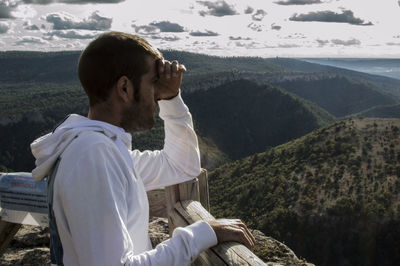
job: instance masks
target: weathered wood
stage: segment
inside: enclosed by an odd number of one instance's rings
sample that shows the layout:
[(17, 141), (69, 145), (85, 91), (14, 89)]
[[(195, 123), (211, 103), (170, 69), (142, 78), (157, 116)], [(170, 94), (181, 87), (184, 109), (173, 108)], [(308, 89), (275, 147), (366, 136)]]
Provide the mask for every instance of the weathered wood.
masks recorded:
[[(175, 223), (171, 220), (171, 215), (170, 215), (174, 209), (174, 206), (177, 201), (179, 201), (179, 186), (177, 185), (173, 185), (165, 188), (165, 196), (167, 212), (168, 220), (168, 224), (170, 225)], [(169, 235), (172, 236), (172, 233), (174, 228), (171, 226), (169, 226)]]
[(166, 194), (165, 189), (155, 189), (157, 190), (148, 191), (147, 194), (149, 202), (149, 204), (150, 216), (155, 217), (160, 217), (167, 218), (167, 211), (166, 198)]
[[(226, 265), (223, 260), (220, 259), (212, 250), (208, 249), (208, 250), (203, 251), (198, 257), (192, 265)], [(177, 211), (175, 208), (170, 214), (170, 218), (171, 223), (169, 223), (169, 227), (173, 229), (177, 227), (184, 227), (191, 224), (188, 220), (187, 217), (186, 215), (182, 216), (181, 211)], [(180, 202), (178, 202), (177, 205), (180, 205)], [(188, 219), (191, 221), (193, 221), (192, 219)], [(179, 207), (182, 208), (182, 206)]]
[(198, 179), (196, 178), (183, 183), (180, 183), (179, 186), (179, 201), (190, 200), (200, 201), (199, 184)]
[[(219, 264), (221, 260), (227, 265), (265, 265), (264, 262), (243, 245), (233, 242), (226, 242), (211, 248), (199, 258), (205, 257), (204, 261), (201, 261), (206, 265), (215, 265), (214, 262)], [(179, 225), (175, 224), (175, 226), (185, 226), (183, 220), (188, 224), (185, 225), (191, 224), (199, 220), (213, 220), (214, 218), (211, 214), (204, 209), (199, 202), (193, 201), (182, 201), (175, 204), (175, 210), (183, 218), (178, 222), (182, 222), (183, 224)], [(209, 254), (210, 249), (214, 253), (215, 257)], [(217, 256), (220, 260), (215, 259)], [(211, 260), (211, 264), (209, 263)]]
[(202, 169), (201, 174), (198, 176), (199, 186), (200, 202), (205, 209), (209, 212), (210, 210), (209, 194), (208, 179), (208, 175), (206, 169)]
[(0, 219), (0, 257), (6, 249), (7, 249), (9, 244), (12, 240), (15, 234), (17, 233), (21, 226), (21, 224), (10, 223), (2, 220)]

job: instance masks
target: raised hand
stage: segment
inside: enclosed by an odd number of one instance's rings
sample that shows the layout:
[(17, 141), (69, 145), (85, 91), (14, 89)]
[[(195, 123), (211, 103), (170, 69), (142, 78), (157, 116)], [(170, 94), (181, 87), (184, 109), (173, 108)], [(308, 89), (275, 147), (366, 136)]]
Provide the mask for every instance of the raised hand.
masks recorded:
[(171, 62), (167, 60), (157, 60), (157, 69), (159, 78), (155, 84), (155, 89), (157, 96), (157, 100), (167, 100), (172, 98), (178, 95), (182, 80), (183, 73), (186, 72), (186, 68), (183, 64), (179, 64), (177, 60)]
[(244, 245), (250, 249), (254, 247), (255, 243), (255, 239), (246, 226), (241, 220), (237, 219), (217, 219), (219, 220), (207, 221), (213, 229), (216, 234), (219, 243), (231, 241), (238, 242)]

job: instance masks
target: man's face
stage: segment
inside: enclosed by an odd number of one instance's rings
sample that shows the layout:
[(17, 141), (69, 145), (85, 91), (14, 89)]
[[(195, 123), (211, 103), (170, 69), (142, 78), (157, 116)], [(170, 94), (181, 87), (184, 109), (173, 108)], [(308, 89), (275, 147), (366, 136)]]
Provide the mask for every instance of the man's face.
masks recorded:
[(142, 76), (139, 87), (134, 86), (134, 90), (139, 90), (139, 97), (137, 102), (135, 98), (136, 97), (132, 97), (132, 101), (130, 106), (126, 109), (124, 111), (122, 115), (121, 125), (126, 131), (130, 132), (134, 130), (138, 130), (151, 129), (154, 125), (154, 121), (157, 103), (155, 97), (155, 84), (158, 79), (156, 68), (156, 59), (151, 56), (147, 56), (146, 59), (147, 67), (148, 71)]

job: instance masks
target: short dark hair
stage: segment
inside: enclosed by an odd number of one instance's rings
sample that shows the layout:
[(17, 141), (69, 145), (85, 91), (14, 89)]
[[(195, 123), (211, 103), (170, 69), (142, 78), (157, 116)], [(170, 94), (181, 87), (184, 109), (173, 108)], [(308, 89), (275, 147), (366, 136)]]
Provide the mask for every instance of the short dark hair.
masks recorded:
[[(158, 59), (162, 59), (161, 53), (156, 50), (145, 40), (139, 36), (120, 32), (109, 32), (100, 35), (89, 44), (81, 54), (78, 65), (78, 73), (80, 81), (89, 99), (90, 106), (107, 100), (111, 92), (111, 88), (113, 88), (120, 77), (127, 76), (133, 82), (134, 86), (140, 84), (141, 77), (148, 71), (146, 61), (146, 55), (151, 55)], [(135, 94), (139, 91), (136, 89)]]

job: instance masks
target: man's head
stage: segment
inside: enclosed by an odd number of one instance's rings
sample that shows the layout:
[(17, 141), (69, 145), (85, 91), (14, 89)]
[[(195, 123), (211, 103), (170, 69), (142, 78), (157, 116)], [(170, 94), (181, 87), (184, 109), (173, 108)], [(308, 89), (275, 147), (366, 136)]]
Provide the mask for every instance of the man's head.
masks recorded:
[[(151, 56), (158, 59), (162, 59), (161, 54), (156, 50), (145, 40), (138, 36), (120, 32), (110, 32), (101, 35), (91, 42), (81, 54), (78, 65), (78, 74), (82, 85), (89, 98), (90, 106), (93, 106), (106, 100), (120, 77), (125, 76), (132, 80), (134, 85), (139, 85), (142, 75), (148, 71), (146, 63), (146, 56)], [(135, 90), (135, 98), (138, 99), (139, 90)]]
[[(145, 40), (138, 36), (120, 32), (110, 32), (101, 35), (91, 42), (81, 54), (78, 65), (78, 74), (82, 85), (89, 98), (91, 110), (104, 105), (114, 111), (116, 106), (114, 99), (110, 102), (110, 97), (118, 96), (125, 97), (120, 94), (126, 92), (126, 96), (131, 92), (126, 90), (132, 88), (133, 94), (131, 105), (126, 105), (122, 101), (122, 105), (120, 126), (127, 130), (131, 130), (135, 128), (148, 127), (153, 125), (145, 126), (141, 126), (140, 116), (148, 116), (148, 114), (134, 113), (135, 112), (143, 112), (146, 110), (140, 110), (141, 100), (141, 82), (143, 76), (153, 71), (155, 67), (155, 60), (162, 59), (162, 55), (156, 50)], [(148, 101), (149, 95), (146, 95), (147, 98), (141, 101)], [(132, 119), (137, 121), (131, 121)]]

